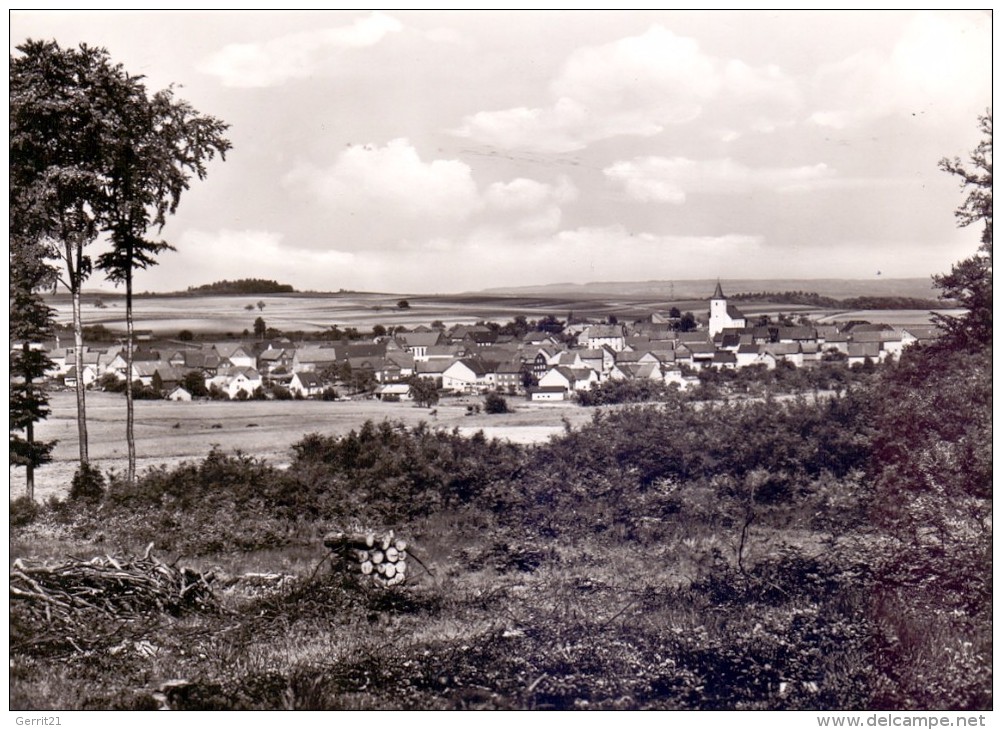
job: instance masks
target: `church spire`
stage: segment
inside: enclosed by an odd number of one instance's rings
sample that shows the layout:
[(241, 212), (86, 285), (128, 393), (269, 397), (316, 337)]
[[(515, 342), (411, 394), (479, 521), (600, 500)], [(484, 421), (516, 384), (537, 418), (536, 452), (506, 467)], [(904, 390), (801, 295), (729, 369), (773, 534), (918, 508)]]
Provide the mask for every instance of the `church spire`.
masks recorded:
[(714, 299), (726, 299), (726, 298), (722, 291), (721, 285), (719, 279), (717, 281), (715, 290), (712, 297)]

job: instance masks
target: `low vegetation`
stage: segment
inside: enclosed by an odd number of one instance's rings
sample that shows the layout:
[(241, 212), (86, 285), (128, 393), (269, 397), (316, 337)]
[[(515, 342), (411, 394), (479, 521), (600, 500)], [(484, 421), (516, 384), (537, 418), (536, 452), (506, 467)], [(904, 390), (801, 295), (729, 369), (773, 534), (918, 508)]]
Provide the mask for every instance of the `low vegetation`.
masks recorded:
[[(370, 422), (342, 438), (309, 435), (295, 446), (292, 466), (283, 470), (248, 455), (213, 452), (203, 461), (149, 471), (131, 487), (113, 473), (99, 502), (78, 498), (12, 514), (13, 554), (30, 556), (39, 536), (112, 555), (138, 555), (149, 542), (211, 577), (220, 609), (165, 613), (132, 622), (98, 612), (76, 644), (41, 645), (23, 636), (12, 650), (11, 706), (26, 709), (177, 707), (191, 709), (454, 709), (467, 708), (732, 709), (991, 708), (991, 583), (991, 541), (990, 356), (918, 351), (838, 394), (816, 398), (698, 403), (669, 392), (662, 403), (598, 409), (591, 423), (540, 446), (526, 447), (429, 427)], [(379, 589), (324, 567), (321, 537), (328, 529), (392, 529), (407, 537), (426, 568), (395, 589)], [(269, 582), (256, 584), (253, 573), (276, 573)]]

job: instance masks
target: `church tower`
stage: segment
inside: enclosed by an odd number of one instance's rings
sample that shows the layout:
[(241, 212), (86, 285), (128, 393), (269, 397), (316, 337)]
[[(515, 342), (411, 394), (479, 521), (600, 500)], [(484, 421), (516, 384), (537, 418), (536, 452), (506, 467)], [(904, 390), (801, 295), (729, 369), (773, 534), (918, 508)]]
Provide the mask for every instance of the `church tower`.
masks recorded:
[(709, 333), (711, 337), (723, 331), (724, 327), (729, 327), (731, 319), (728, 315), (728, 309), (726, 297), (722, 291), (721, 284), (718, 280), (713, 294), (710, 301), (709, 322)]

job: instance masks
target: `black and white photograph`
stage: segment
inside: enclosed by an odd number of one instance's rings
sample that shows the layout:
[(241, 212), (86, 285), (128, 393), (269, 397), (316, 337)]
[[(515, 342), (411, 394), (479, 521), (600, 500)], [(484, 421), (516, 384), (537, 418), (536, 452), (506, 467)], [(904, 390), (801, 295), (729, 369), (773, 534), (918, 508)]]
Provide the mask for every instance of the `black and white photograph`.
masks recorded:
[[(992, 10), (251, 10), (9, 10), (9, 720), (15, 724), (113, 728), (142, 711), (222, 712), (300, 711), (307, 728), (340, 722), (329, 713), (434, 711), (446, 726), (463, 711), (657, 711), (642, 722), (703, 727), (709, 710), (778, 727), (990, 727), (993, 706), (992, 295)], [(399, 722), (394, 716), (353, 716), (345, 722)]]

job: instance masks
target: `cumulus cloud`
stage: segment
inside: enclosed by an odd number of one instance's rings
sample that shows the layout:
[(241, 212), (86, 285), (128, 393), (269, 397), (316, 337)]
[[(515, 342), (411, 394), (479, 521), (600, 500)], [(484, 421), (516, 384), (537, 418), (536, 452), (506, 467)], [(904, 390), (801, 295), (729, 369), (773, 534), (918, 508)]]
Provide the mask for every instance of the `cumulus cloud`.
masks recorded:
[(563, 220), (562, 205), (577, 199), (578, 190), (567, 176), (561, 176), (554, 185), (526, 178), (517, 178), (507, 182), (496, 182), (487, 187), (483, 198), (490, 208), (510, 216), (510, 225), (515, 232), (524, 235), (540, 234), (556, 230)]
[(579, 150), (593, 142), (620, 135), (652, 136), (670, 125), (685, 123), (699, 117), (707, 103), (724, 96), (736, 95), (745, 106), (762, 103), (761, 119), (752, 119), (753, 126), (767, 132), (778, 109), (799, 102), (795, 86), (778, 67), (755, 68), (739, 62), (715, 58), (702, 51), (696, 40), (679, 36), (657, 24), (642, 35), (625, 38), (603, 45), (579, 49), (569, 56), (559, 76), (551, 83), (552, 105), (536, 108), (520, 107), (503, 110), (479, 112), (465, 117), (456, 134), (501, 146), (560, 152)]
[(264, 87), (273, 86), (291, 79), (308, 77), (325, 67), (332, 53), (375, 45), (389, 34), (401, 31), (404, 26), (393, 17), (375, 12), (364, 18), (360, 18), (350, 25), (321, 29), (282, 36), (260, 43), (243, 43), (229, 44), (203, 62), (199, 68), (204, 72), (219, 77), (224, 85), (232, 87)]
[(617, 162), (603, 170), (605, 175), (624, 190), (628, 196), (638, 201), (683, 204), (689, 192), (735, 194), (757, 189), (790, 192), (810, 190), (834, 180), (834, 171), (824, 163), (795, 167), (751, 168), (728, 158), (698, 161), (681, 157), (669, 158), (651, 156)]
[(407, 139), (394, 139), (382, 147), (369, 145), (353, 146), (343, 151), (331, 166), (323, 168), (303, 163), (284, 177), (283, 182), (289, 188), (305, 190), (323, 204), (343, 212), (372, 214), (376, 222), (381, 217), (400, 217), (439, 220), (462, 220), (481, 207), (482, 203), (469, 166), (459, 160), (442, 160), (422, 161), (417, 151)]
[(902, 36), (888, 55), (867, 49), (838, 62), (821, 67), (813, 79), (813, 91), (818, 102), (810, 118), (816, 125), (834, 128), (845, 128), (893, 114), (928, 114), (934, 118), (969, 118), (991, 103), (991, 66), (984, 61), (991, 56), (991, 18), (972, 14), (955, 14), (919, 13), (907, 26)]

